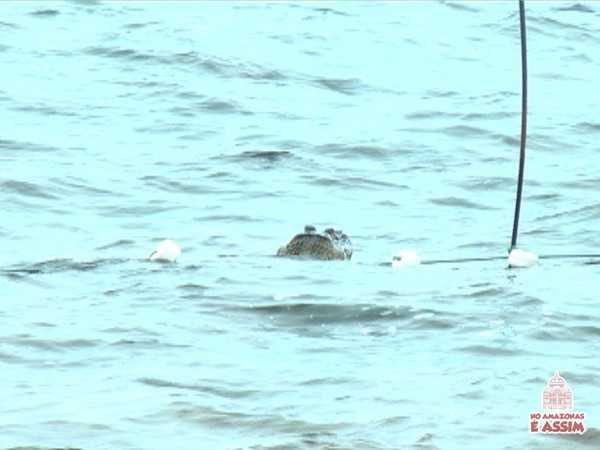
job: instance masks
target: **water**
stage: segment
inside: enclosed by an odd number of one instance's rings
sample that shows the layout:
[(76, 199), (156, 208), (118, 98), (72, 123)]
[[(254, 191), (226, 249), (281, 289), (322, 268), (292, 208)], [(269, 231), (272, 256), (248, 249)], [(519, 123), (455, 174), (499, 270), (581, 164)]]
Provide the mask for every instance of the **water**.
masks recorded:
[[(45, 2), (2, 2), (0, 28), (1, 299), (0, 324), (0, 449), (18, 447), (102, 449), (312, 449), (597, 448), (600, 444), (597, 284), (598, 259), (543, 259), (535, 269), (508, 271), (503, 260), (432, 265), (395, 270), (388, 263), (399, 249), (416, 249), (424, 260), (504, 256), (510, 241), (520, 125), (520, 63), (517, 2), (301, 3)], [(530, 129), (519, 245), (538, 254), (598, 253), (599, 131), (600, 8), (593, 2), (529, 2)], [(587, 431), (582, 437), (529, 435), (528, 414), (539, 409), (544, 382), (557, 370), (570, 382), (577, 410), (585, 411)], [(351, 262), (292, 261), (275, 258), (274, 253), (307, 223), (341, 228), (353, 239), (354, 255)], [(164, 237), (176, 240), (184, 250), (177, 264), (152, 264), (144, 260)]]

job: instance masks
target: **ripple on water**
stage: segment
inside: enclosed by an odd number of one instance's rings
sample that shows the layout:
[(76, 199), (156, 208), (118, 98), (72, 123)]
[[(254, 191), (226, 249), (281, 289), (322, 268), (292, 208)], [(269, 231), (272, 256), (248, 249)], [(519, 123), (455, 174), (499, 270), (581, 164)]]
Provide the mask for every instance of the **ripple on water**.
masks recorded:
[(322, 303), (295, 303), (264, 305), (241, 308), (238, 309), (242, 311), (256, 313), (269, 316), (276, 316), (300, 323), (348, 323), (359, 322), (362, 320), (391, 320), (410, 317), (409, 307), (400, 307), (392, 309), (381, 307), (375, 307), (360, 305), (354, 305), (330, 304)]
[(315, 148), (315, 151), (320, 154), (324, 154), (342, 157), (361, 158), (373, 159), (378, 161), (384, 158), (403, 152), (408, 153), (408, 151), (401, 151), (386, 149), (386, 148), (374, 145), (347, 145), (335, 143), (320, 145)]
[(9, 140), (0, 139), (0, 150), (22, 151), (37, 152), (49, 152), (58, 151), (59, 149), (51, 146), (28, 142)]
[(42, 9), (44, 10), (38, 10), (30, 13), (28, 14), (35, 17), (44, 18), (55, 17), (61, 14), (58, 10), (50, 9)]
[(148, 27), (154, 25), (160, 25), (160, 22), (156, 21), (151, 21), (147, 22), (141, 22), (131, 23), (123, 25), (124, 28), (129, 29), (139, 29)]
[(579, 448), (578, 445), (585, 445), (586, 447), (591, 449), (596, 448), (600, 448), (600, 429), (593, 427), (586, 427), (585, 433), (581, 435), (573, 434), (554, 434), (550, 436), (543, 436), (553, 440), (562, 441), (566, 444), (563, 448)]
[(239, 105), (237, 101), (230, 101), (213, 98), (199, 103), (196, 105), (199, 110), (215, 113), (224, 114), (236, 114), (249, 115), (254, 114), (250, 111), (246, 110)]
[(416, 309), (410, 306), (402, 306), (390, 307), (367, 305), (354, 305), (326, 304), (323, 300), (318, 303), (296, 303), (264, 305), (245, 307), (236, 307), (232, 310), (253, 313), (268, 317), (272, 324), (289, 325), (314, 325), (321, 326), (331, 324), (356, 324), (361, 325), (394, 322), (402, 322), (403, 329), (430, 330), (438, 330), (451, 329), (458, 325), (459, 316), (449, 312), (427, 309)]
[[(6, 450), (84, 450), (83, 448), (77, 447), (54, 447), (32, 446), (20, 446), (18, 447), (12, 447), (4, 449)], [(103, 428), (107, 430), (111, 428), (105, 427)], [(52, 424), (47, 424), (50, 425)]]
[(13, 23), (8, 22), (0, 21), (0, 28), (9, 29), (19, 29), (19, 26)]
[(171, 349), (184, 349), (191, 348), (191, 345), (183, 344), (175, 344), (166, 342), (159, 339), (153, 339), (149, 338), (145, 339), (138, 339), (124, 338), (110, 343), (110, 347), (124, 347), (129, 348), (142, 349), (157, 350), (162, 348)]
[(205, 380), (205, 382), (196, 384), (181, 383), (155, 378), (138, 378), (138, 382), (152, 387), (161, 388), (165, 388), (177, 390), (194, 391), (212, 395), (223, 398), (232, 399), (238, 399), (251, 397), (260, 395), (262, 393), (258, 390), (242, 389), (237, 389), (231, 388), (227, 389), (223, 388), (223, 380)]
[(463, 120), (499, 120), (514, 117), (520, 116), (520, 112), (500, 111), (488, 111), (490, 112), (485, 112), (469, 113), (462, 116)]
[(244, 223), (259, 223), (264, 221), (260, 218), (254, 217), (246, 215), (238, 215), (234, 214), (222, 215), (213, 214), (194, 218), (194, 221), (201, 222), (221, 222)]
[(312, 82), (317, 86), (340, 94), (347, 95), (356, 95), (359, 91), (363, 90), (368, 87), (358, 79), (355, 78), (343, 79), (321, 78), (317, 78)]
[(600, 122), (589, 122), (583, 121), (585, 122), (580, 122), (575, 125), (575, 128), (579, 131), (586, 133), (594, 134), (597, 135), (600, 131)]
[(595, 11), (593, 7), (588, 4), (577, 3), (567, 6), (555, 7), (554, 9), (555, 11), (568, 12), (592, 13), (596, 12)]
[(296, 434), (309, 431), (314, 432), (334, 432), (336, 429), (350, 425), (345, 423), (317, 423), (288, 417), (278, 414), (265, 414), (257, 413), (253, 414), (207, 406), (199, 406), (184, 402), (175, 402), (172, 407), (174, 415), (179, 419), (212, 428), (239, 428), (251, 430), (261, 429), (271, 433), (291, 433)]
[(213, 56), (203, 55), (195, 51), (174, 53), (162, 52), (155, 50), (149, 51), (143, 51), (130, 48), (124, 48), (105, 46), (93, 46), (83, 49), (84, 54), (106, 58), (110, 58), (128, 62), (154, 64), (162, 66), (169, 65), (188, 71), (201, 71), (222, 78), (237, 78), (268, 81), (269, 82), (286, 80), (286, 75), (278, 70), (269, 68), (250, 62), (234, 62)]
[(600, 328), (592, 325), (585, 325), (573, 326), (566, 324), (561, 320), (561, 322), (551, 322), (547, 319), (544, 324), (544, 329), (540, 330), (535, 330), (529, 334), (532, 339), (544, 341), (555, 341), (560, 342), (564, 341), (581, 342), (585, 342), (590, 339), (597, 339), (600, 335)]
[(468, 191), (485, 191), (514, 190), (514, 179), (510, 177), (495, 176), (489, 176), (487, 177), (466, 177), (461, 181), (459, 181), (456, 185)]
[(9, 364), (21, 364), (27, 362), (28, 362), (28, 360), (12, 353), (0, 352), (0, 362), (6, 363)]
[(533, 16), (528, 20), (533, 23), (537, 23), (541, 24), (545, 28), (557, 29), (566, 30), (571, 30), (584, 31), (587, 29), (581, 26), (570, 23), (565, 22), (561, 20), (555, 19), (550, 17), (540, 16)]
[(411, 120), (439, 119), (451, 119), (456, 118), (461, 116), (461, 114), (457, 113), (441, 111), (416, 111), (406, 114), (405, 117), (406, 119)]
[(442, 4), (447, 7), (455, 10), (473, 13), (481, 12), (480, 8), (475, 7), (471, 4), (467, 4), (463, 2), (457, 2), (446, 1), (442, 2)]
[(452, 126), (446, 127), (436, 130), (449, 136), (456, 137), (484, 137), (490, 135), (490, 131), (480, 127), (476, 127), (471, 125), (456, 125)]
[(235, 162), (260, 161), (271, 163), (281, 162), (296, 156), (292, 152), (285, 150), (247, 150), (235, 155), (222, 157), (225, 159)]
[(102, 251), (100, 250), (105, 250), (127, 246), (131, 246), (136, 243), (135, 242), (135, 241), (127, 239), (121, 239), (108, 244), (106, 244), (98, 247), (97, 246), (95, 250)]
[(595, 204), (591, 204), (583, 207), (571, 209), (565, 209), (562, 211), (556, 213), (539, 216), (535, 218), (535, 222), (543, 222), (558, 219), (567, 219), (571, 223), (593, 220), (600, 217), (600, 202)]
[(143, 181), (145, 185), (157, 188), (163, 191), (176, 193), (199, 194), (209, 194), (219, 192), (218, 189), (201, 184), (179, 181), (175, 179), (157, 175), (148, 175), (140, 178), (140, 181)]
[(33, 197), (51, 200), (56, 200), (57, 197), (49, 193), (39, 185), (30, 182), (26, 182), (14, 180), (8, 180), (0, 183), (0, 187), (4, 190), (24, 196), (29, 197)]
[(132, 49), (128, 49), (109, 47), (89, 47), (83, 50), (84, 53), (92, 56), (97, 56), (135, 62), (137, 63), (142, 62), (152, 62), (159, 63), (163, 62), (161, 58), (153, 54), (140, 52)]
[(39, 262), (15, 265), (0, 269), (1, 273), (8, 274), (33, 275), (34, 274), (49, 274), (61, 272), (74, 271), (78, 272), (91, 271), (106, 266), (111, 266), (124, 263), (130, 260), (119, 258), (105, 258), (88, 261), (76, 261), (69, 258), (58, 258)]
[(42, 103), (37, 104), (21, 105), (13, 106), (8, 109), (19, 112), (39, 114), (46, 117), (49, 116), (78, 117), (79, 117), (79, 114), (73, 111), (68, 110), (64, 108), (60, 110), (58, 107)]
[(410, 189), (407, 185), (393, 183), (365, 177), (325, 177), (309, 175), (302, 175), (301, 178), (316, 186), (335, 187), (340, 187), (349, 190), (374, 190), (379, 191), (382, 187), (401, 190)]
[(182, 205), (162, 206), (139, 206), (103, 206), (98, 208), (103, 214), (109, 217), (142, 217), (150, 215), (160, 214), (165, 212), (183, 209), (186, 208)]
[(491, 357), (515, 357), (522, 356), (526, 354), (531, 353), (526, 351), (514, 348), (498, 347), (494, 347), (487, 345), (470, 345), (472, 346), (467, 346), (455, 349), (455, 350), (478, 356)]
[(102, 345), (102, 341), (96, 340), (77, 338), (79, 339), (48, 340), (35, 338), (26, 335), (23, 336), (3, 338), (1, 341), (7, 344), (18, 347), (23, 347), (50, 352), (61, 352), (65, 350), (96, 347)]
[(441, 198), (437, 198), (429, 199), (429, 203), (430, 202), (437, 205), (455, 208), (473, 209), (484, 210), (494, 210), (498, 209), (498, 208), (474, 202), (463, 198), (455, 197), (443, 197)]

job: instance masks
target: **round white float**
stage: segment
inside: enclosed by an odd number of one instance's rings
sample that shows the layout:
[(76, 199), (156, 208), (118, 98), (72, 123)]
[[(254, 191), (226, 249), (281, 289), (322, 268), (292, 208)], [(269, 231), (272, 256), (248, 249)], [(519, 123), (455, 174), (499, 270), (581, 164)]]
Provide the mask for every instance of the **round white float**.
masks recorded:
[(163, 262), (174, 262), (181, 253), (181, 249), (174, 241), (170, 240), (164, 240), (160, 242), (155, 251), (149, 257), (150, 261)]
[(537, 255), (533, 253), (527, 252), (520, 249), (514, 249), (509, 253), (508, 260), (508, 264), (509, 268), (525, 268), (530, 267), (536, 265), (539, 259)]

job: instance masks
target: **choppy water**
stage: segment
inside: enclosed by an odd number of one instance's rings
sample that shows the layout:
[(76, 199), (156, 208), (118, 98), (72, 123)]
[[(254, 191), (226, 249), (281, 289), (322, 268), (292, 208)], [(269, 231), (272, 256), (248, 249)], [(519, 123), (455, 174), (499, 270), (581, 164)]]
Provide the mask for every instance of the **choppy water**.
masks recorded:
[[(386, 264), (398, 249), (415, 248), (424, 259), (504, 256), (509, 245), (517, 164), (520, 98), (520, 67), (517, 2), (294, 3), (168, 2), (7, 2), (0, 3), (0, 198), (2, 211), (0, 269), (0, 448), (20, 447), (102, 449), (313, 449), (596, 448), (600, 446), (598, 283), (600, 268), (593, 259), (543, 259), (537, 267), (522, 271), (505, 271), (504, 260), (432, 265), (396, 270)], [(598, 3), (529, 2), (530, 128), (520, 245), (541, 255), (599, 251), (600, 9)], [(581, 438), (529, 435), (527, 414), (540, 408), (540, 393), (553, 371), (559, 370), (573, 389), (576, 409), (585, 412), (588, 431)], [(354, 256), (351, 262), (284, 261), (271, 255), (306, 223), (341, 228), (354, 240)], [(175, 239), (184, 249), (178, 263), (169, 266), (143, 261), (162, 238)]]

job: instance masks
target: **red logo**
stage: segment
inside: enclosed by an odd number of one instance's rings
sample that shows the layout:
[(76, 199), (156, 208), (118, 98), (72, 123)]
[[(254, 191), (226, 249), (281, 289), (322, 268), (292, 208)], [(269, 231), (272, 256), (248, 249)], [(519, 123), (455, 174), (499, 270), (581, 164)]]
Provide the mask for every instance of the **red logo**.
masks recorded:
[(572, 391), (565, 379), (557, 372), (548, 380), (541, 396), (541, 401), (543, 412), (534, 412), (530, 414), (530, 421), (529, 430), (533, 433), (562, 434), (581, 434), (585, 432), (584, 420), (585, 416), (584, 412), (576, 412), (572, 411), (574, 407), (574, 400)]

